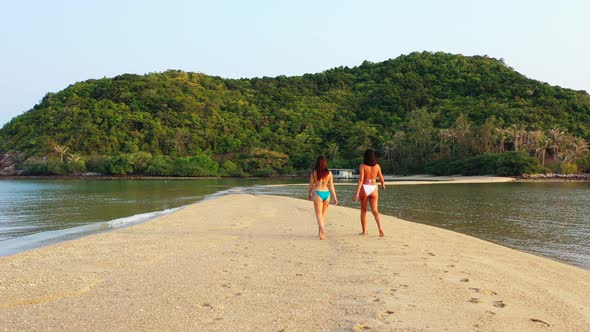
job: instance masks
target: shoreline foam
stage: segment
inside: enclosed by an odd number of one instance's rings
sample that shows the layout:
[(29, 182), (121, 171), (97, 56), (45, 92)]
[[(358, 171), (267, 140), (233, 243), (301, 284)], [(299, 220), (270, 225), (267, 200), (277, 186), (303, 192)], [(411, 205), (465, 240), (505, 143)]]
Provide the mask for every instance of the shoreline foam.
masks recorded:
[(331, 206), (327, 218), (328, 241), (318, 241), (312, 203), (298, 199), (274, 196), (229, 195), (201, 202), (141, 224), (0, 258), (0, 322), (11, 330), (51, 329), (70, 330), (200, 330), (213, 331), (240, 330), (397, 330), (566, 330), (581, 331), (590, 329), (590, 271), (517, 251), (454, 232), (383, 216), (386, 238), (378, 238), (371, 219), (368, 236), (358, 236), (358, 209)]

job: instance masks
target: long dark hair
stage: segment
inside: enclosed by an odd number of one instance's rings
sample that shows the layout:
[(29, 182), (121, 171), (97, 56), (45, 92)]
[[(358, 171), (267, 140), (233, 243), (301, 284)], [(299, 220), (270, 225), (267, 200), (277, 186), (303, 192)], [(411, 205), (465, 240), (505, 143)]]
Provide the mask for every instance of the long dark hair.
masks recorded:
[(317, 179), (317, 180), (321, 179), (325, 177), (329, 174), (328, 165), (326, 159), (321, 155), (317, 157), (314, 169), (316, 171)]
[(370, 166), (375, 166), (377, 163), (375, 155), (373, 150), (371, 149), (367, 149), (364, 153), (364, 164)]

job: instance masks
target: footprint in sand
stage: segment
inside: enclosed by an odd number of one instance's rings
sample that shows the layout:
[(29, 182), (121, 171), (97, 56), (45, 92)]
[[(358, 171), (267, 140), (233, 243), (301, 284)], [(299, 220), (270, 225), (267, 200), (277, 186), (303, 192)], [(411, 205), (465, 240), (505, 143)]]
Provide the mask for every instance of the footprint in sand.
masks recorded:
[(467, 282), (471, 281), (467, 278), (464, 278), (459, 280), (462, 282)]
[(497, 292), (490, 290), (477, 288), (471, 287), (469, 289), (478, 293), (481, 293), (485, 295), (497, 295)]
[(477, 298), (472, 298), (468, 300), (468, 302), (477, 304), (482, 302)]
[(494, 301), (493, 304), (494, 307), (503, 308), (507, 305), (501, 300), (499, 301)]
[(359, 324), (356, 326), (358, 330), (363, 331), (364, 331), (372, 329), (368, 326), (363, 324)]
[(544, 326), (549, 327), (550, 325), (550, 324), (546, 322), (539, 319), (533, 318), (531, 318), (530, 321), (536, 323), (544, 325)]
[(375, 297), (374, 296), (371, 300), (371, 302), (376, 303), (376, 302), (380, 302), (380, 299)]
[(428, 255), (432, 256), (436, 256), (434, 253), (430, 252), (428, 252)]
[(386, 310), (388, 311), (381, 312), (378, 316), (378, 318), (386, 324), (390, 324), (395, 319), (394, 317), (396, 316), (391, 316), (396, 312), (392, 310)]

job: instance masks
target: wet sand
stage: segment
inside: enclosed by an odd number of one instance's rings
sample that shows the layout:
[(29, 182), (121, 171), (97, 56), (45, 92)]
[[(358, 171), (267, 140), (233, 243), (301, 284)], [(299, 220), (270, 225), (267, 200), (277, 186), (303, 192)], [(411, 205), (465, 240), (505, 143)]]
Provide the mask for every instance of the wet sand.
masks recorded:
[(379, 238), (371, 215), (368, 224), (369, 236), (359, 236), (359, 210), (332, 206), (328, 212), (327, 240), (319, 241), (311, 202), (286, 197), (231, 195), (198, 203), (169, 215), (135, 226), (0, 258), (0, 330), (106, 330), (267, 331), (416, 331), (424, 330), (475, 331), (511, 330), (516, 331), (590, 331), (590, 271), (513, 250), (454, 232), (383, 216), (386, 238)]

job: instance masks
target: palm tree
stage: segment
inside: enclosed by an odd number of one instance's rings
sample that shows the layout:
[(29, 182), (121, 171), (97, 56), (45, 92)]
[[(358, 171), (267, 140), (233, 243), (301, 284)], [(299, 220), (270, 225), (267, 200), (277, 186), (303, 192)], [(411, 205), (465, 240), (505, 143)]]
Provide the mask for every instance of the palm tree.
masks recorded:
[(508, 133), (511, 137), (512, 135), (512, 140), (514, 147), (514, 151), (518, 152), (519, 146), (519, 144), (524, 137), (526, 133), (526, 127), (523, 125), (514, 125), (509, 129)]
[(328, 150), (329, 152), (332, 156), (332, 161), (335, 161), (336, 155), (339, 149), (339, 146), (335, 143), (331, 143), (329, 144), (328, 145)]
[(385, 157), (391, 162), (392, 168), (395, 168), (395, 163), (394, 163), (396, 155), (402, 156), (401, 150), (404, 145), (404, 143), (406, 136), (404, 131), (398, 131), (389, 139), (383, 144), (383, 148)]
[(547, 131), (547, 136), (550, 142), (549, 146), (552, 151), (554, 157), (558, 155), (558, 152), (563, 144), (563, 138), (565, 134), (564, 133), (561, 129), (558, 128), (554, 128)]
[(560, 161), (565, 162), (569, 162), (573, 160), (575, 158), (574, 153), (574, 137), (570, 135), (566, 134), (564, 134), (561, 139), (561, 144), (557, 150), (556, 151), (556, 155)]
[(585, 140), (585, 139), (578, 137), (573, 137), (572, 141), (573, 161), (577, 160), (584, 152), (589, 150), (590, 146)]
[(81, 156), (77, 153), (70, 153), (72, 154), (68, 154), (67, 159), (68, 162), (78, 162), (81, 158)]
[(393, 168), (394, 166), (393, 160), (395, 152), (394, 148), (394, 144), (392, 141), (388, 141), (383, 144), (383, 150), (385, 158), (389, 160), (391, 162), (392, 166)]
[(61, 162), (63, 162), (64, 157), (69, 149), (68, 147), (64, 145), (60, 145), (56, 144), (53, 148), (53, 149), (60, 157)]
[(447, 155), (449, 151), (449, 145), (448, 147), (449, 139), (449, 132), (448, 134), (449, 129), (440, 129), (437, 136), (439, 144), (440, 152), (443, 155)]
[(468, 135), (471, 133), (471, 123), (468, 117), (461, 113), (456, 120), (453, 128), (455, 137), (457, 142), (458, 153), (462, 156), (465, 156), (468, 152), (470, 148), (470, 144)]
[(544, 135), (542, 131), (538, 130), (533, 130), (535, 131), (526, 132), (523, 138), (524, 143), (527, 147), (530, 154), (534, 154), (537, 158), (538, 157), (536, 153), (539, 143), (541, 139)]
[(498, 145), (497, 152), (499, 153), (503, 153), (504, 151), (504, 147), (506, 140), (508, 137), (508, 130), (503, 128), (495, 128), (494, 134), (495, 138), (495, 139)]
[(551, 142), (549, 138), (545, 135), (543, 133), (543, 135), (539, 137), (535, 151), (536, 157), (541, 160), (541, 165), (544, 167), (546, 152), (547, 149), (551, 146)]

